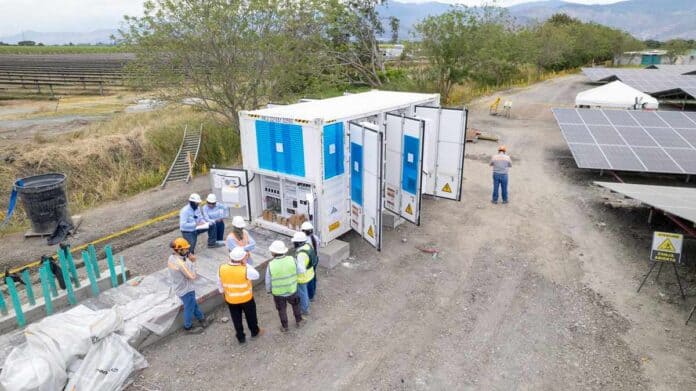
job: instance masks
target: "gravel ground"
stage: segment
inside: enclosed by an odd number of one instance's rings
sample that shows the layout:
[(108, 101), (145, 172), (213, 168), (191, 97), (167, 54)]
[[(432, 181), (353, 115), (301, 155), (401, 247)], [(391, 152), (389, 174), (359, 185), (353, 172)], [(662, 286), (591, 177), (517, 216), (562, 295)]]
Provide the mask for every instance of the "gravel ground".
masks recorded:
[[(261, 288), (255, 291), (260, 322), (267, 334), (241, 347), (235, 342), (231, 323), (216, 323), (200, 336), (174, 335), (144, 351), (151, 366), (138, 375), (130, 390), (317, 389), (462, 389), (683, 390), (696, 389), (696, 325), (683, 326), (694, 299), (693, 270), (681, 269), (687, 280), (687, 301), (679, 299), (673, 275), (664, 272), (658, 283), (651, 279), (639, 294), (634, 291), (647, 268), (650, 232), (644, 209), (607, 207), (605, 193), (589, 184), (600, 176), (576, 169), (549, 110), (553, 106), (572, 106), (575, 93), (587, 88), (581, 76), (568, 76), (504, 94), (515, 103), (511, 120), (487, 115), (488, 98), (471, 105), (470, 126), (501, 135), (513, 158), (510, 205), (490, 204), (490, 170), (486, 163), (496, 144), (482, 141), (467, 148), (463, 202), (425, 199), (421, 227), (407, 225), (386, 232), (381, 254), (350, 234), (352, 259), (332, 270), (319, 270), (318, 297), (305, 327), (282, 335), (271, 298)], [(165, 266), (167, 236), (129, 249), (146, 267)], [(415, 250), (419, 244), (441, 249), (438, 258)], [(217, 318), (227, 315), (225, 308), (219, 308)]]

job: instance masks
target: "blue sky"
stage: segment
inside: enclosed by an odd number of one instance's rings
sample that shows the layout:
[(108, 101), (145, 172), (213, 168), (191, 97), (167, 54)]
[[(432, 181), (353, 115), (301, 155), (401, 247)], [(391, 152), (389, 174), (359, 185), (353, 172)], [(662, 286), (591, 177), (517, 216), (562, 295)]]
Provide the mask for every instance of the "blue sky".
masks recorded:
[[(29, 30), (45, 32), (86, 32), (101, 29), (110, 29), (118, 26), (125, 14), (136, 15), (142, 12), (142, 0), (0, 0), (0, 36), (12, 35)], [(435, 0), (447, 3), (457, 3), (469, 5), (479, 5), (484, 1), (478, 0)], [(573, 2), (588, 4), (610, 3), (617, 2), (617, 0), (569, 0)], [(497, 4), (510, 5), (528, 2), (530, 0), (500, 0)], [(429, 0), (399, 0), (403, 2), (423, 2)]]

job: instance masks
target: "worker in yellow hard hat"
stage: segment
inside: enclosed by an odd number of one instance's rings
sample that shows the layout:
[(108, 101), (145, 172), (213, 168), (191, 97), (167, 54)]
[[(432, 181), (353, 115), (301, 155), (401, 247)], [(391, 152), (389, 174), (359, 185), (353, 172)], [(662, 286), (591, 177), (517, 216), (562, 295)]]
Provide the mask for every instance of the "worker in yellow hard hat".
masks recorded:
[[(170, 244), (173, 253), (170, 256), (168, 260), (168, 269), (171, 283), (174, 291), (181, 300), (183, 304), (184, 330), (190, 334), (200, 334), (209, 324), (197, 303), (193, 281), (197, 279), (197, 275), (195, 265), (195, 256), (190, 253), (191, 246), (186, 239), (181, 237), (173, 240)], [(193, 327), (193, 321), (194, 316), (198, 320), (199, 326)]]
[(491, 203), (498, 204), (499, 192), (499, 188), (502, 194), (502, 200), (503, 204), (508, 204), (508, 172), (510, 167), (512, 166), (510, 157), (506, 154), (507, 150), (506, 146), (502, 145), (498, 147), (498, 153), (491, 158), (490, 165), (493, 169), (493, 190)]

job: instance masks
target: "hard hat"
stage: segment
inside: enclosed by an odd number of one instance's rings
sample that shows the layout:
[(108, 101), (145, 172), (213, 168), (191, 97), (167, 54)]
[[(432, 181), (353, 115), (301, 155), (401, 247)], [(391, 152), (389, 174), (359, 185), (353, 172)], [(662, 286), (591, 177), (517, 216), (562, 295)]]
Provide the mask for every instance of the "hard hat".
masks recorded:
[(507, 149), (505, 145), (502, 145), (498, 147), (498, 151), (501, 152), (499, 151), (506, 152), (507, 150)]
[(307, 237), (305, 233), (301, 231), (299, 231), (294, 234), (291, 240), (294, 243), (303, 243), (307, 241)]
[(239, 216), (234, 216), (233, 220), (232, 221), (232, 225), (237, 228), (245, 228), (247, 225), (243, 217)]
[(231, 260), (236, 261), (241, 261), (246, 257), (247, 253), (244, 249), (243, 247), (237, 246), (233, 248), (229, 254)]
[(269, 251), (274, 254), (283, 254), (287, 253), (288, 249), (285, 244), (281, 241), (277, 240), (272, 243), (269, 248)]
[(191, 248), (189, 242), (185, 239), (181, 237), (180, 237), (173, 240), (170, 245), (171, 248), (176, 251), (182, 250)]
[(302, 223), (301, 228), (302, 231), (306, 231), (313, 230), (314, 228), (312, 224), (308, 221), (306, 221)]
[(200, 203), (202, 202), (200, 195), (196, 193), (192, 193), (189, 198), (188, 200), (191, 202)]
[(216, 203), (217, 201), (215, 194), (212, 193), (208, 195), (206, 199), (207, 203)]

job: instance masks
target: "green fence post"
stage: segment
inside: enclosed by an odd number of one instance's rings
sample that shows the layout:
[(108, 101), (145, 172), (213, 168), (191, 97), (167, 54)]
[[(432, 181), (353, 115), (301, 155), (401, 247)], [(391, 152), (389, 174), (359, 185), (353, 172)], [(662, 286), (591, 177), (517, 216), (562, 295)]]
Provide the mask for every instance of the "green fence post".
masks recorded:
[(46, 314), (50, 316), (53, 312), (52, 302), (50, 288), (50, 284), (47, 280), (54, 278), (51, 274), (50, 267), (49, 265), (44, 263), (39, 269), (40, 273), (41, 284), (43, 297), (44, 298)]
[(76, 288), (80, 288), (81, 286), (75, 263), (70, 250), (69, 246), (68, 244), (65, 248), (64, 252), (70, 271), (71, 277), (72, 275), (73, 282)]
[(45, 260), (43, 266), (46, 268), (47, 272), (47, 279), (50, 289), (51, 293), (53, 297), (57, 297), (58, 295), (55, 277), (50, 266), (50, 260)]
[(82, 251), (83, 262), (84, 261), (90, 283), (91, 288), (92, 292), (95, 297), (99, 295), (99, 288), (97, 284), (97, 280), (93, 269), (93, 265), (90, 261), (90, 256), (88, 252)]
[(28, 269), (24, 269), (21, 273), (22, 277), (23, 282), (24, 280), (26, 291), (27, 297), (29, 302), (32, 306), (36, 304), (31, 280), (29, 271)]
[(2, 315), (7, 315), (8, 313), (7, 305), (3, 295), (1, 291), (0, 292), (0, 313), (2, 313)]
[(62, 275), (65, 282), (66, 289), (67, 295), (68, 300), (71, 305), (75, 305), (77, 302), (74, 293), (73, 286), (70, 280), (68, 269), (67, 261), (63, 255), (59, 255), (59, 259)]
[(113, 287), (117, 287), (118, 285), (117, 275), (116, 272), (114, 262), (111, 245), (106, 245), (105, 248), (106, 258), (111, 280), (112, 286)]
[(98, 263), (97, 255), (95, 246), (93, 244), (89, 244), (88, 249), (90, 257), (92, 261), (93, 268), (94, 274), (95, 275), (97, 279), (101, 278), (100, 271)]
[(15, 284), (14, 280), (11, 276), (7, 276), (5, 279), (8, 286), (8, 291), (9, 291), (12, 303), (16, 316), (16, 320), (18, 327), (23, 327), (27, 324), (21, 307), (21, 303)]
[(122, 277), (122, 284), (125, 284), (127, 280), (125, 265), (124, 257), (122, 254), (119, 258), (120, 266)]

